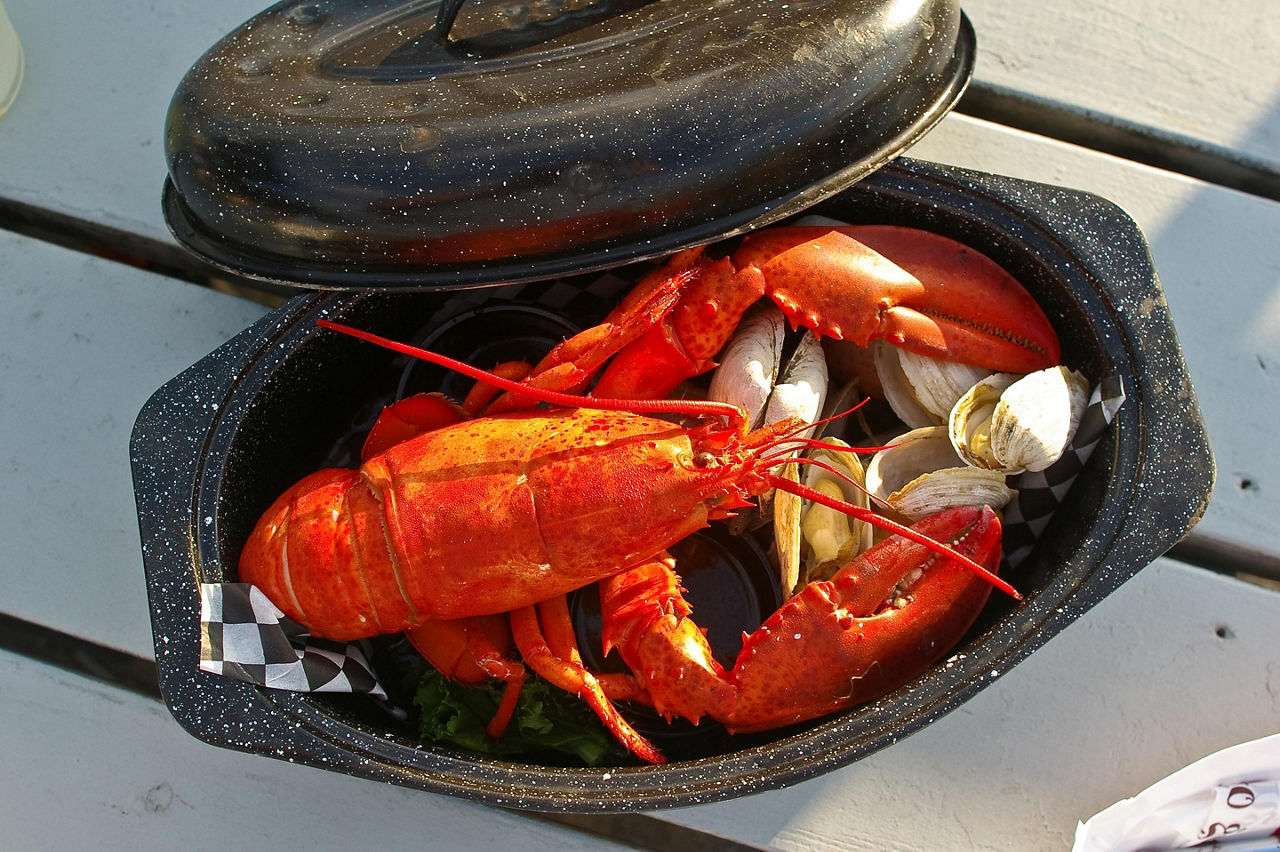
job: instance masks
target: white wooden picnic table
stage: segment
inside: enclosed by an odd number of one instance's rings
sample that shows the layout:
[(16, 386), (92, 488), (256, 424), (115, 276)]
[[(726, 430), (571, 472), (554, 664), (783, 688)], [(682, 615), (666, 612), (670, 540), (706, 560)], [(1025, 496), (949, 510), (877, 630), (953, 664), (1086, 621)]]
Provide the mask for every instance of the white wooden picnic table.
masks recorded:
[(181, 280), (187, 269), (160, 216), (164, 110), (182, 74), (210, 44), (260, 8), (254, 0), (160, 4), (135, 0), (88, 6), (67, 0), (4, 0), (26, 52), (26, 79), (0, 130), (0, 432), (6, 474), (0, 498), (0, 749), (11, 781), (0, 804), (0, 825), (9, 848), (224, 848), (349, 848), (407, 842), (428, 849), (520, 843), (529, 848), (732, 846), (795, 849), (1063, 849), (1078, 822), (1211, 751), (1276, 732), (1280, 718), (1280, 535), (1280, 461), (1271, 449), (1280, 411), (1280, 196), (1280, 67), (1274, 60), (1280, 13), (1267, 2), (1182, 6), (1147, 0), (1118, 7), (1095, 0), (1022, 5), (1000, 0), (965, 3), (978, 34), (979, 56), (969, 115), (965, 104), (911, 151), (913, 157), (1093, 191), (1125, 207), (1149, 239), (1215, 450), (1219, 475), (1210, 508), (1186, 545), (1161, 558), (971, 701), (922, 731), (860, 762), (790, 788), (711, 805), (633, 815), (546, 819), (214, 748), (183, 733), (147, 682), (154, 657), (127, 446), (136, 412), (155, 389), (268, 310), (260, 303)]

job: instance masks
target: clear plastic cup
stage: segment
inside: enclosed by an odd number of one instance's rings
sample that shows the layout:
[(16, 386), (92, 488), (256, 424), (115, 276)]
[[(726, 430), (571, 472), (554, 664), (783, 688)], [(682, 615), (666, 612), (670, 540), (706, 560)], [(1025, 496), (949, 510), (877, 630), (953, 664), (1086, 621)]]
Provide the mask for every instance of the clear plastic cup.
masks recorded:
[(24, 68), (24, 58), (21, 45), (3, 6), (0, 1), (0, 114), (4, 113), (13, 101), (21, 84)]

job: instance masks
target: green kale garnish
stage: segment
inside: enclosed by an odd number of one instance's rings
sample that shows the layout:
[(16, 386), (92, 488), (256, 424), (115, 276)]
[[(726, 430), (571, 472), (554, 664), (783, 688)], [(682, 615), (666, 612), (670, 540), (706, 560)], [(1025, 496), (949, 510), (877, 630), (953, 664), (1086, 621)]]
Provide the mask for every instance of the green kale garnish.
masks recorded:
[(434, 669), (426, 666), (418, 680), (413, 701), (419, 712), (419, 733), (425, 743), (445, 743), (496, 758), (550, 752), (571, 755), (590, 767), (625, 761), (627, 753), (582, 700), (554, 687), (536, 676), (531, 676), (525, 683), (508, 729), (501, 739), (488, 738), (485, 728), (498, 709), (505, 684), (495, 681), (475, 686), (450, 681)]

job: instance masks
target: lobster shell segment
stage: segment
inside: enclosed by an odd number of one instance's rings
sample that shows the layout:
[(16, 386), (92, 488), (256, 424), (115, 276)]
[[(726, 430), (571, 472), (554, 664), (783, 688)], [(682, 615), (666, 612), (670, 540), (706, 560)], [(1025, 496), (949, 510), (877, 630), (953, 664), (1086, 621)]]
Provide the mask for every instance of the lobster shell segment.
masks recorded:
[(258, 586), (270, 600), (292, 619), (308, 627), (316, 635), (334, 638), (358, 638), (402, 630), (412, 622), (413, 608), (403, 596), (391, 557), (384, 544), (383, 520), (379, 502), (354, 470), (326, 469), (307, 476), (283, 493), (262, 516), (242, 551), (239, 567), (239, 580)]

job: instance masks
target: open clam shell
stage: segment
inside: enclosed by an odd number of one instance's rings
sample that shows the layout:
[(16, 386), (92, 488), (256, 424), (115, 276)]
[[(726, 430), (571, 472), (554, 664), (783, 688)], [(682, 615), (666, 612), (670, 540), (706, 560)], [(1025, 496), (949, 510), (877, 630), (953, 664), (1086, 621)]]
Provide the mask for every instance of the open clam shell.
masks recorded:
[[(817, 420), (825, 402), (828, 385), (828, 375), (824, 351), (816, 337), (807, 331), (800, 340), (794, 352), (780, 371), (777, 383), (772, 390), (765, 409), (764, 424), (772, 424), (789, 417), (794, 417), (809, 422)], [(813, 430), (809, 429), (802, 433), (806, 436), (811, 435)]]
[(957, 453), (970, 465), (1007, 474), (1044, 470), (1060, 458), (1074, 435), (1087, 404), (1090, 388), (1088, 380), (1078, 372), (1059, 366), (1022, 376), (998, 374), (978, 383), (958, 401), (952, 411), (949, 424), (950, 439)]
[(1021, 378), (1021, 374), (999, 373), (989, 376), (976, 383), (956, 403), (951, 411), (948, 426), (950, 440), (958, 456), (969, 465), (989, 470), (1003, 470), (1003, 465), (995, 456), (991, 446), (991, 433), (992, 419), (1004, 391)]
[(939, 511), (960, 506), (985, 504), (998, 509), (1008, 504), (1017, 494), (1006, 485), (1004, 473), (965, 465), (953, 447), (947, 430), (941, 427), (928, 427), (913, 430), (899, 437), (873, 456), (866, 469), (866, 485), (872, 495), (909, 520), (916, 521)]
[(914, 428), (945, 425), (953, 407), (966, 391), (990, 372), (986, 369), (966, 364), (918, 355), (883, 341), (877, 341), (871, 346), (877, 374), (885, 399), (898, 417), (908, 426)]
[[(749, 425), (752, 429), (793, 417), (810, 423), (818, 419), (827, 394), (828, 374), (823, 348), (812, 333), (805, 333), (785, 364), (781, 364), (786, 334), (786, 320), (781, 310), (771, 305), (751, 313), (742, 321), (731, 340), (718, 357), (719, 364), (712, 376), (708, 394), (709, 399), (736, 404), (747, 412)], [(772, 510), (782, 589), (788, 594), (797, 586), (800, 576), (800, 529), (801, 499), (786, 492), (761, 495), (760, 502), (762, 513)], [(799, 482), (799, 472), (794, 463), (777, 468), (777, 475)], [(797, 434), (808, 436), (813, 430), (809, 429)]]
[[(824, 353), (817, 339), (807, 332), (780, 373), (778, 382), (769, 398), (763, 422), (768, 425), (792, 416), (810, 423), (818, 419), (826, 396), (828, 377)], [(788, 492), (776, 491), (773, 496), (773, 520), (780, 564), (781, 587), (787, 595), (800, 583), (799, 536), (802, 499)], [(798, 465), (788, 464), (779, 469), (778, 474), (799, 482)], [(807, 437), (814, 431), (811, 427), (799, 434)]]
[(778, 379), (785, 335), (785, 318), (780, 309), (771, 308), (753, 312), (743, 319), (734, 336), (719, 355), (719, 365), (712, 374), (708, 395), (710, 399), (738, 405), (747, 412), (749, 429), (758, 428), (764, 421), (766, 405)]

